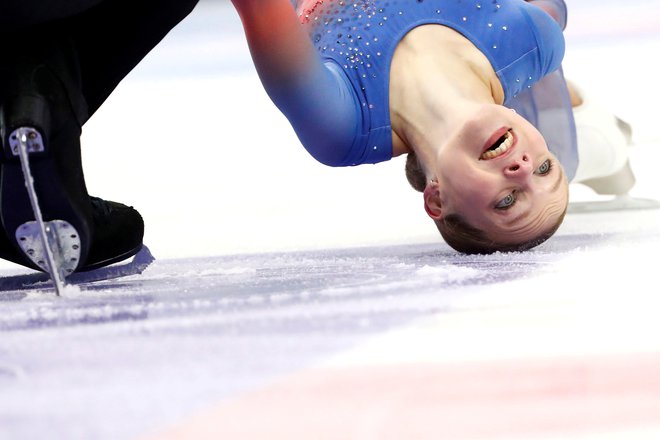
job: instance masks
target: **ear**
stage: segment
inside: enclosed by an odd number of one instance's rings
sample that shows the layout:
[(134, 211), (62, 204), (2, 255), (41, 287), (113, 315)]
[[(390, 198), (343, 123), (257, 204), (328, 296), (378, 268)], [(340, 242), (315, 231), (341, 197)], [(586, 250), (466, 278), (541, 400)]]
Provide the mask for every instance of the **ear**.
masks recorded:
[(442, 203), (440, 197), (439, 185), (437, 181), (433, 180), (427, 184), (423, 194), (424, 200), (424, 206), (427, 213), (433, 220), (440, 220), (442, 217)]

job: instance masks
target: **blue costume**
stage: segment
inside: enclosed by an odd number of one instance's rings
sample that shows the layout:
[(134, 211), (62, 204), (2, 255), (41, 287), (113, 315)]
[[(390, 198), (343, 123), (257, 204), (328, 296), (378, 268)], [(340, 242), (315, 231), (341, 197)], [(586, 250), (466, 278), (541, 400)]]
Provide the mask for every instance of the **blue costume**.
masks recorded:
[(295, 98), (281, 106), (306, 149), (318, 160), (332, 166), (347, 166), (385, 161), (392, 158), (392, 133), (389, 104), (389, 75), (391, 62), (398, 43), (412, 28), (427, 24), (439, 24), (452, 28), (470, 40), (489, 60), (501, 82), (505, 95), (504, 105), (514, 109), (538, 128), (544, 136), (550, 148), (562, 164), (569, 179), (573, 177), (577, 166), (575, 132), (569, 97), (560, 67), (564, 52), (563, 28), (566, 22), (566, 9), (563, 0), (542, 0), (552, 11), (555, 19), (539, 7), (521, 0), (299, 0), (297, 11), (301, 21), (311, 38), (327, 71), (321, 83), (314, 84), (315, 90), (332, 89), (331, 100), (326, 93), (319, 103), (330, 116), (321, 121), (288, 112), (286, 107), (295, 105)]

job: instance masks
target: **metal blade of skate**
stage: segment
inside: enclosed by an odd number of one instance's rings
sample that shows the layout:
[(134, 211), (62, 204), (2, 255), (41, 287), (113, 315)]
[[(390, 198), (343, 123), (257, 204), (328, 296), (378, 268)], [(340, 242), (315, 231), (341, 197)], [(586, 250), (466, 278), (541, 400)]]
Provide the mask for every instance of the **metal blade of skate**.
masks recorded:
[(156, 260), (153, 256), (147, 246), (143, 245), (139, 252), (128, 262), (107, 266), (92, 270), (83, 272), (77, 272), (67, 277), (67, 281), (72, 284), (79, 284), (110, 280), (141, 274), (147, 268)]
[(660, 201), (652, 199), (636, 198), (629, 195), (617, 196), (609, 200), (599, 201), (570, 202), (568, 206), (568, 213), (577, 214), (603, 212), (618, 211), (637, 210), (660, 209)]
[[(74, 285), (79, 285), (105, 281), (109, 281), (140, 274), (150, 266), (155, 260), (148, 247), (143, 245), (141, 249), (130, 261), (116, 264), (89, 271), (74, 273), (67, 277), (67, 283)], [(0, 291), (5, 292), (28, 289), (33, 289), (39, 287), (50, 280), (49, 274), (45, 273), (31, 273), (27, 274), (13, 275), (0, 278)]]
[(57, 220), (45, 222), (42, 215), (30, 167), (29, 154), (45, 151), (41, 135), (36, 129), (29, 127), (20, 127), (15, 130), (10, 137), (10, 145), (13, 154), (19, 157), (31, 206), (35, 217), (35, 221), (23, 224), (16, 231), (16, 239), (25, 254), (36, 264), (48, 273), (54, 285), (56, 294), (60, 296), (65, 286), (64, 281), (65, 276), (73, 272), (78, 265), (80, 253), (80, 240), (77, 233), (73, 227), (65, 221)]

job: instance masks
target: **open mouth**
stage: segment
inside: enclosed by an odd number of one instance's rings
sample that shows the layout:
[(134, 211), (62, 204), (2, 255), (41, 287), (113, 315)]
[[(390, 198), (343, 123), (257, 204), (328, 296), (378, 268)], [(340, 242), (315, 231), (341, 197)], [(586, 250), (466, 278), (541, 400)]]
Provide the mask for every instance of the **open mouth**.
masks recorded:
[(490, 160), (498, 157), (502, 155), (508, 151), (514, 144), (515, 139), (511, 129), (506, 129), (506, 131), (500, 136), (484, 151), (480, 157), (480, 160)]

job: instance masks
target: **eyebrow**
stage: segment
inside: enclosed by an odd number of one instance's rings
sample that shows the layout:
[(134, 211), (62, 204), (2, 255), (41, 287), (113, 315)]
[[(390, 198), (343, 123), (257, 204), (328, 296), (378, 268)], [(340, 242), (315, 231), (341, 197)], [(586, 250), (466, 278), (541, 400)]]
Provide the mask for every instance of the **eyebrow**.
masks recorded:
[[(561, 166), (558, 167), (557, 177), (553, 185), (550, 190), (551, 194), (555, 193), (559, 188), (564, 174)], [(518, 215), (509, 221), (508, 220), (505, 224), (507, 227), (521, 221), (526, 218), (530, 215), (531, 211), (530, 208), (524, 212)]]

